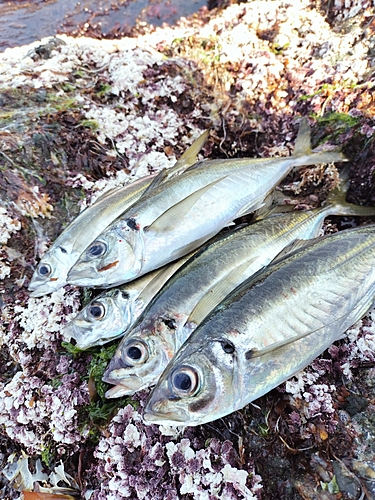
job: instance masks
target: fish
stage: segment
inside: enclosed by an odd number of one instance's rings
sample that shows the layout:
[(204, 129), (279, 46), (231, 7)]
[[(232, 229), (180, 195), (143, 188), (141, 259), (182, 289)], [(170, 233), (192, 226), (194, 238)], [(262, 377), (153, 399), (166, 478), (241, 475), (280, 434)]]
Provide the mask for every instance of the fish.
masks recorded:
[(99, 345), (105, 344), (125, 334), (128, 329), (132, 326), (153, 297), (164, 284), (183, 263), (190, 258), (190, 254), (176, 261), (156, 270), (120, 287), (110, 289), (103, 292), (88, 303), (63, 329), (63, 336), (67, 339), (74, 339), (76, 347), (84, 350)]
[(57, 290), (67, 284), (68, 272), (83, 252), (107, 226), (142, 196), (147, 196), (147, 192), (168, 179), (180, 174), (184, 170), (197, 162), (197, 155), (207, 139), (210, 130), (207, 130), (196, 139), (192, 145), (188, 148), (172, 168), (163, 170), (157, 174), (150, 175), (137, 180), (130, 184), (113, 189), (105, 193), (93, 204), (80, 213), (65, 229), (42, 258), (34, 272), (28, 287), (32, 297), (39, 297)]
[(168, 180), (141, 199), (108, 227), (84, 252), (68, 274), (68, 282), (73, 285), (111, 287), (131, 280), (186, 254), (203, 244), (236, 218), (259, 209), (268, 195), (293, 167), (336, 161), (347, 161), (343, 153), (336, 151), (311, 153), (309, 121), (303, 119), (300, 125), (298, 136), (292, 156), (281, 158), (248, 158), (205, 160), (198, 162), (178, 176)]
[(324, 219), (331, 214), (352, 215), (375, 215), (375, 207), (364, 207), (345, 202), (348, 182), (348, 169), (344, 169), (338, 186), (330, 192), (324, 205), (318, 209), (283, 213), (278, 213), (245, 227), (238, 227), (220, 239), (202, 248), (178, 270), (159, 292), (150, 303), (135, 326), (126, 332), (103, 376), (103, 382), (115, 385), (104, 394), (108, 399), (131, 394), (155, 384), (164, 368), (202, 320), (239, 284), (267, 265), (286, 247), (296, 240), (313, 238), (319, 235)]
[(280, 255), (266, 268), (244, 282), (223, 300), (203, 321), (183, 345), (161, 375), (144, 408), (144, 420), (148, 423), (178, 426), (195, 426), (215, 420), (243, 408), (249, 403), (265, 394), (304, 368), (335, 341), (344, 336), (345, 331), (370, 310), (375, 296), (375, 224), (367, 226), (350, 229), (304, 242), (295, 242), (286, 255)]

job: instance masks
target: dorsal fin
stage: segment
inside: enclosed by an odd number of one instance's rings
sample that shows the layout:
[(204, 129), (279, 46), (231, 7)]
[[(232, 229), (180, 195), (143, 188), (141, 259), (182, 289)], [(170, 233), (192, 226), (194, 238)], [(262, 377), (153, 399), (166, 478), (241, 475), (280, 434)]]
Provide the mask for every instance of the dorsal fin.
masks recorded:
[(300, 124), (296, 141), (293, 152), (293, 156), (301, 156), (311, 154), (311, 131), (308, 120), (305, 116), (301, 121)]
[(186, 261), (195, 253), (193, 252), (177, 260), (162, 267), (159, 271), (145, 287), (139, 295), (138, 299), (144, 300), (147, 305), (151, 300), (159, 291), (169, 279)]
[(200, 150), (201, 150), (207, 139), (209, 134), (209, 130), (207, 130), (199, 136), (193, 143), (182, 155), (176, 163), (171, 169), (168, 169), (168, 176), (170, 177), (191, 166), (197, 162), (197, 156)]
[(209, 130), (207, 130), (197, 138), (193, 143), (183, 154), (173, 167), (169, 168), (163, 168), (147, 188), (142, 195), (140, 199), (142, 199), (150, 193), (154, 189), (164, 182), (186, 170), (190, 166), (197, 162), (197, 155), (203, 146), (207, 139), (209, 134)]

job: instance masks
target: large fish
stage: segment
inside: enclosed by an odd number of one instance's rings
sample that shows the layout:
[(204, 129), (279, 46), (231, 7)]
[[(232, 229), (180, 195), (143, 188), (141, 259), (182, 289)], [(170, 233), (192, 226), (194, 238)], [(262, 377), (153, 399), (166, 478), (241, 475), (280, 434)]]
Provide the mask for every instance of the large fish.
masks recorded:
[(123, 335), (132, 326), (154, 296), (179, 267), (189, 258), (191, 254), (178, 260), (122, 286), (104, 291), (92, 300), (64, 327), (63, 334), (66, 339), (74, 339), (75, 345), (81, 349), (87, 349), (94, 346), (107, 343)]
[(124, 213), (120, 218), (109, 226), (86, 250), (68, 274), (68, 282), (76, 285), (109, 287), (129, 281), (187, 253), (196, 248), (214, 235), (235, 218), (258, 209), (263, 203), (265, 198), (293, 167), (335, 161), (345, 161), (344, 155), (339, 152), (326, 152), (312, 153), (310, 147), (310, 132), (307, 121), (302, 120), (293, 155), (286, 158), (253, 159), (249, 158), (218, 160), (200, 162), (188, 169), (179, 176), (169, 180), (158, 187)]
[(165, 170), (158, 174), (151, 175), (140, 179), (128, 185), (110, 191), (102, 196), (92, 205), (88, 207), (73, 221), (69, 225), (55, 241), (52, 246), (46, 253), (38, 265), (32, 277), (28, 288), (32, 292), (30, 296), (37, 297), (53, 292), (66, 284), (68, 272), (86, 248), (107, 226), (149, 190), (151, 190), (166, 179), (178, 174), (186, 168), (194, 164), (197, 160), (196, 156), (209, 135), (207, 130), (191, 145), (171, 169)]
[(305, 367), (367, 312), (374, 300), (375, 292), (375, 225), (344, 231), (310, 241), (284, 258), (277, 258), (269, 267), (243, 283), (218, 306), (198, 327), (181, 348), (161, 376), (145, 407), (144, 415), (146, 422), (176, 425), (197, 425), (217, 419), (243, 407), (266, 393)]
[(321, 229), (324, 218), (332, 214), (351, 215), (375, 215), (375, 207), (362, 207), (345, 202), (346, 173), (342, 177), (341, 185), (330, 193), (324, 206), (315, 210), (290, 212), (278, 214), (237, 230), (201, 250), (191, 259), (171, 278), (145, 310), (139, 322), (125, 334), (103, 377), (104, 381), (116, 386), (107, 391), (106, 397), (117, 397), (131, 394), (156, 383), (161, 373), (177, 351), (198, 325), (224, 297), (243, 281), (263, 267), (269, 264), (277, 254), (296, 239), (308, 239), (317, 236)]

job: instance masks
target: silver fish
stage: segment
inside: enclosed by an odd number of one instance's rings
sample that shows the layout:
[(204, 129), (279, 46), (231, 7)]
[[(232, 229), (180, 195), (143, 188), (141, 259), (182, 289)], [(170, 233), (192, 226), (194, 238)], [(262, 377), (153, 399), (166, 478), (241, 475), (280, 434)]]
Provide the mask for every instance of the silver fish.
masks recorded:
[(324, 206), (315, 210), (277, 214), (246, 227), (238, 229), (200, 251), (191, 259), (173, 276), (145, 310), (139, 322), (124, 336), (103, 377), (104, 382), (116, 385), (105, 393), (107, 398), (120, 397), (155, 384), (163, 370), (177, 351), (207, 314), (239, 284), (263, 267), (269, 264), (277, 254), (296, 239), (307, 239), (318, 236), (325, 217), (332, 214), (351, 215), (375, 215), (375, 208), (358, 206), (345, 202), (346, 181), (346, 173), (342, 177), (341, 185), (330, 193)]
[(38, 265), (32, 277), (28, 288), (32, 292), (30, 296), (37, 297), (53, 292), (66, 284), (68, 272), (86, 248), (110, 223), (120, 215), (149, 190), (168, 179), (178, 174), (186, 168), (194, 164), (197, 160), (196, 156), (209, 135), (207, 130), (191, 145), (171, 169), (165, 170), (158, 174), (151, 175), (137, 180), (129, 185), (112, 190), (104, 194), (92, 205), (88, 207), (73, 221), (69, 225), (55, 241), (52, 246), (46, 253)]
[(64, 338), (74, 339), (78, 348), (85, 349), (107, 343), (123, 335), (135, 322), (147, 305), (158, 291), (173, 274), (190, 256), (190, 254), (153, 272), (145, 275), (120, 287), (104, 291), (83, 308), (63, 329)]
[(307, 121), (302, 120), (293, 156), (285, 158), (254, 159), (248, 158), (199, 162), (179, 176), (164, 183), (125, 212), (118, 220), (113, 223), (89, 246), (69, 273), (68, 282), (76, 285), (109, 287), (129, 281), (189, 252), (209, 239), (234, 219), (257, 209), (263, 204), (265, 198), (293, 167), (333, 161), (345, 161), (344, 155), (339, 152), (328, 152), (312, 153), (310, 147), (310, 132)]
[(205, 319), (179, 351), (161, 376), (145, 407), (144, 417), (147, 422), (175, 425), (197, 425), (217, 419), (243, 407), (266, 393), (305, 367), (367, 312), (374, 300), (375, 294), (375, 225), (344, 231), (310, 241), (283, 259), (278, 258), (268, 268), (243, 283), (231, 294)]

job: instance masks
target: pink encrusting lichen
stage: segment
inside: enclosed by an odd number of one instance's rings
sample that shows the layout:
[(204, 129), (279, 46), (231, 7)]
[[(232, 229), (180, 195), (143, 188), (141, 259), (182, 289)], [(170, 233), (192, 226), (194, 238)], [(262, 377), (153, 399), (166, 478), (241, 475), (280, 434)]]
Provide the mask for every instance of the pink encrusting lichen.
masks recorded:
[(183, 495), (189, 495), (198, 500), (223, 499), (227, 500), (234, 499), (256, 500), (262, 489), (261, 478), (255, 474), (254, 466), (250, 459), (246, 464), (240, 464), (238, 453), (231, 442), (212, 439), (205, 443), (199, 435), (199, 431), (190, 431), (190, 436), (172, 440), (160, 433), (157, 426), (144, 426), (140, 414), (129, 404), (116, 415), (94, 451), (96, 463), (92, 470), (87, 473), (88, 477), (98, 483), (90, 498), (92, 500), (120, 500), (124, 498), (164, 500), (176, 500)]
[(26, 307), (16, 304), (7, 308), (9, 317), (13, 316), (12, 320), (6, 323), (6, 329), (1, 340), (10, 353), (14, 366), (18, 368), (10, 380), (0, 380), (0, 424), (7, 436), (20, 445), (29, 454), (39, 453), (53, 442), (64, 453), (66, 444), (75, 447), (86, 439), (86, 434), (78, 427), (78, 409), (89, 404), (89, 396), (87, 384), (83, 379), (86, 369), (61, 351), (60, 329), (66, 320), (78, 307), (77, 293), (68, 293), (62, 289), (49, 298), (31, 299)]

